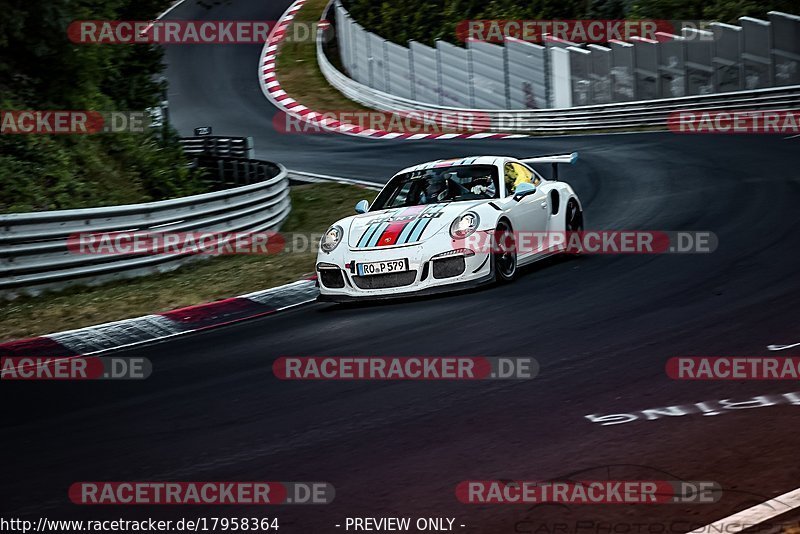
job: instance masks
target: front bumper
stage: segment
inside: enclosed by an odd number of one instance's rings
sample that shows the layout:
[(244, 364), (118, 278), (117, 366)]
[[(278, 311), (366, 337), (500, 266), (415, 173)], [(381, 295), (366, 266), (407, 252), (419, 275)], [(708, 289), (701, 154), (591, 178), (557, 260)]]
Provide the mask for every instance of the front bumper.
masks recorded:
[[(481, 252), (473, 253), (464, 250), (454, 251), (450, 238), (438, 241), (435, 245), (429, 241), (422, 244), (394, 247), (378, 247), (370, 249), (353, 249), (343, 246), (329, 254), (319, 253), (316, 267), (320, 289), (320, 300), (343, 301), (380, 299), (428, 294), (455, 290), (484, 283), (492, 280), (490, 255)], [(361, 276), (357, 274), (356, 264), (401, 259), (408, 259), (408, 270), (384, 274)]]

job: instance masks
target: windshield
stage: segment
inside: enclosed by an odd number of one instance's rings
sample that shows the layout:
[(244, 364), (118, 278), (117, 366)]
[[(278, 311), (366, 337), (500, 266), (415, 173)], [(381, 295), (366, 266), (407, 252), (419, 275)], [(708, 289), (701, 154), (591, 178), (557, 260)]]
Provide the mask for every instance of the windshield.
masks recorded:
[(400, 174), (394, 177), (380, 193), (371, 207), (370, 212), (388, 208), (403, 207), (466, 200), (476, 200), (498, 198), (498, 175), (496, 167), (492, 165), (463, 165), (421, 170)]

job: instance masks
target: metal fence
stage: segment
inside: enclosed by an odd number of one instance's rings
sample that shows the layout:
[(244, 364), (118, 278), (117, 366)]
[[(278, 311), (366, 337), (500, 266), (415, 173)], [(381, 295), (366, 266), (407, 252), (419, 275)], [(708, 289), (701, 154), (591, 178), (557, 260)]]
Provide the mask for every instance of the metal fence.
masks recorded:
[(240, 182), (247, 185), (182, 198), (131, 205), (0, 215), (0, 298), (11, 298), (20, 294), (35, 294), (50, 289), (59, 289), (72, 284), (92, 284), (170, 270), (198, 256), (186, 254), (76, 254), (68, 245), (70, 236), (80, 233), (133, 232), (149, 235), (167, 232), (257, 232), (278, 229), (290, 212), (289, 179), (287, 169), (269, 162), (220, 160), (230, 173), (244, 165), (250, 172), (237, 174)]
[[(561, 133), (599, 130), (608, 131), (637, 128), (665, 127), (670, 113), (681, 110), (713, 110), (718, 109), (743, 110), (800, 109), (800, 85), (790, 86), (645, 101), (627, 101), (563, 109), (474, 110), (472, 126), (474, 131), (481, 132)], [(326, 55), (322, 45), (326, 40), (321, 34), (318, 39), (317, 58), (321, 71), (329, 83), (348, 98), (370, 108), (387, 111), (406, 110), (420, 110), (462, 112), (464, 108), (425, 103), (379, 91), (350, 78), (334, 67)], [(609, 91), (621, 94), (632, 94), (634, 81), (629, 77), (615, 76), (612, 71)], [(623, 50), (632, 51), (632, 45), (625, 43)]]
[(504, 46), (468, 39), (465, 49), (438, 40), (434, 48), (412, 41), (404, 48), (367, 31), (352, 18), (339, 0), (334, 0), (333, 11), (339, 58), (348, 76), (364, 86), (394, 96), (429, 105), (492, 110), (501, 109), (547, 109), (711, 94), (800, 84), (800, 17), (771, 11), (766, 21), (743, 17), (738, 26), (712, 22), (708, 31), (684, 26), (678, 35), (658, 33), (656, 40), (633, 38), (628, 42), (611, 41), (606, 46), (569, 43), (552, 39), (540, 44), (507, 38)]

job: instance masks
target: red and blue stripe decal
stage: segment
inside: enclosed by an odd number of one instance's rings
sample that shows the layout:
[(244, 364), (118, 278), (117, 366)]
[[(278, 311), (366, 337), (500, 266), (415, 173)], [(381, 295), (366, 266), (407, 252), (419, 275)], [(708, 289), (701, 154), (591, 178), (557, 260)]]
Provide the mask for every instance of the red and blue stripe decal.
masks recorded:
[(368, 225), (358, 242), (357, 247), (365, 247), (388, 246), (403, 244), (418, 241), (432, 218), (438, 216), (445, 205), (439, 204), (414, 206), (399, 211), (392, 212), (388, 217), (379, 218)]
[(402, 211), (398, 216), (402, 218), (410, 217), (409, 219), (390, 222), (381, 234), (377, 241), (377, 246), (389, 246), (399, 244), (398, 239), (405, 228), (409, 226), (412, 221), (418, 220), (417, 216), (425, 210), (425, 206), (413, 206)]

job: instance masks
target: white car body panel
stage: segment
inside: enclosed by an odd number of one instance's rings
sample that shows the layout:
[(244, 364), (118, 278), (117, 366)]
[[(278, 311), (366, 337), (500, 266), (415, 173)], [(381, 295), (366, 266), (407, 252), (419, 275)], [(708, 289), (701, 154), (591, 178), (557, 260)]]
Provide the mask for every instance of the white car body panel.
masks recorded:
[[(465, 165), (493, 165), (498, 169), (500, 198), (461, 201), (386, 209), (349, 216), (331, 225), (341, 227), (344, 235), (337, 246), (330, 252), (318, 250), (317, 269), (321, 299), (338, 301), (383, 298), (432, 292), (488, 282), (494, 280), (491, 254), (479, 252), (472, 255), (454, 252), (462, 243), (450, 236), (450, 226), (467, 211), (479, 215), (478, 232), (485, 232), (489, 240), (501, 217), (509, 221), (514, 231), (549, 231), (564, 230), (564, 215), (567, 202), (572, 198), (580, 203), (572, 188), (566, 182), (545, 180), (533, 170), (540, 182), (535, 191), (518, 200), (505, 192), (504, 167), (507, 162), (521, 163), (518, 159), (499, 156), (481, 156), (445, 161), (430, 162), (404, 169), (395, 175), (438, 167)], [(375, 275), (357, 276), (356, 264), (408, 259), (408, 271)], [(433, 275), (444, 272), (435, 256), (450, 252), (450, 258), (463, 257), (464, 268), (462, 273), (442, 278)], [(517, 262), (520, 266), (548, 256), (557, 251), (519, 253)], [(552, 210), (553, 190), (558, 198), (558, 209)], [(461, 261), (448, 262), (452, 266)], [(338, 277), (337, 270), (341, 273), (341, 283)], [(566, 162), (545, 160), (550, 163)]]

